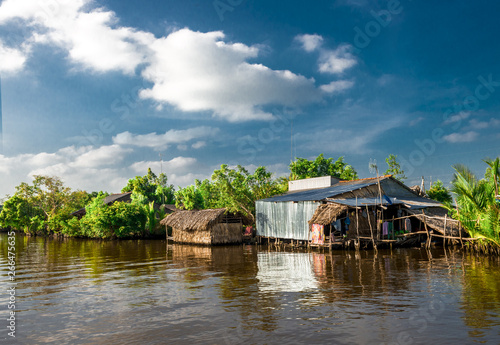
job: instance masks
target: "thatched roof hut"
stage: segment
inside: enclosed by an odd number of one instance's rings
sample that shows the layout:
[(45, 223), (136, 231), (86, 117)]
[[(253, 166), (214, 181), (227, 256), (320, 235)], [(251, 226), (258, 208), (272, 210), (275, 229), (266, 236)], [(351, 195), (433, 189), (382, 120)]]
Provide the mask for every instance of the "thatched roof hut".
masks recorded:
[(170, 226), (172, 229), (173, 241), (180, 243), (187, 243), (209, 245), (219, 244), (242, 243), (242, 226), (244, 221), (243, 217), (233, 214), (227, 213), (225, 208), (219, 209), (195, 210), (180, 210), (173, 213), (162, 220), (161, 224), (165, 226)]
[(315, 212), (312, 217), (308, 222), (311, 224), (329, 225), (336, 220), (338, 216), (344, 213), (348, 210), (348, 206), (332, 203), (330, 204), (323, 204), (318, 206)]

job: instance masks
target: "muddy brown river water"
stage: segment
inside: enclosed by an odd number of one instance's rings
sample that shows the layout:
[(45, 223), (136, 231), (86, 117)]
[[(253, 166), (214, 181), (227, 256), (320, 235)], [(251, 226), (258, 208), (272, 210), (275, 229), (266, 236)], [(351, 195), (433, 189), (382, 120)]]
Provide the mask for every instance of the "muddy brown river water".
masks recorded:
[(8, 336), (8, 286), (7, 234), (0, 234), (0, 287), (0, 342), (10, 344), (357, 344), (500, 344), (500, 260), (443, 248), (364, 251), (309, 252), (302, 250), (278, 250), (274, 248), (254, 246), (199, 247), (168, 244), (160, 240), (101, 241), (73, 239), (59, 240), (16, 236), (15, 297), (16, 338)]

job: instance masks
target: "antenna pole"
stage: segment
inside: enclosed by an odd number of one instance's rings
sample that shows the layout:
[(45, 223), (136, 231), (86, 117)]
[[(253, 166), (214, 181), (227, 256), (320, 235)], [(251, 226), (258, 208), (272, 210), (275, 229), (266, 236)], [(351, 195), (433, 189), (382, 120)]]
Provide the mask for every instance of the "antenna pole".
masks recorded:
[[(291, 121), (291, 165), (292, 169), (294, 168), (293, 163), (294, 159), (293, 161), (293, 118)], [(291, 175), (293, 175), (293, 169), (291, 172)]]

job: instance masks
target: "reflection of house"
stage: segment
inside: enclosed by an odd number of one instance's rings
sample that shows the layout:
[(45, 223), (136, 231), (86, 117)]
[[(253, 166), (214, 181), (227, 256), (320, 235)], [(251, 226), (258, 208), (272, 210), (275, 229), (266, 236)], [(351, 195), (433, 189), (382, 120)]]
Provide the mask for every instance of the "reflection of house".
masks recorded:
[(162, 220), (161, 224), (172, 228), (172, 234), (174, 242), (183, 243), (187, 243), (208, 245), (219, 244), (242, 243), (242, 226), (245, 221), (244, 218), (233, 214), (227, 213), (225, 208), (219, 209), (195, 210), (187, 210), (177, 211)]
[[(111, 205), (115, 203), (116, 202), (130, 202), (131, 198), (132, 192), (128, 192), (126, 193), (120, 193), (108, 195), (103, 201), (103, 204)], [(72, 213), (71, 212), (71, 216), (75, 216), (79, 218), (81, 218), (86, 215), (86, 210), (87, 209), (83, 208), (81, 209), (76, 211)]]
[[(309, 241), (313, 239), (320, 244), (327, 240), (333, 240), (335, 235), (344, 238), (371, 237), (378, 240), (387, 239), (394, 239), (405, 232), (414, 232), (418, 230), (424, 230), (422, 223), (423, 217), (422, 212), (428, 213), (433, 212), (437, 218), (441, 204), (437, 202), (420, 196), (405, 185), (389, 175), (378, 178), (371, 178), (348, 181), (341, 181), (331, 178), (321, 180), (316, 182), (316, 186), (323, 184), (323, 188), (305, 189), (311, 187), (311, 182), (307, 180), (294, 181), (294, 192), (262, 200), (256, 201), (256, 219), (257, 235), (262, 237)], [(430, 221), (426, 222), (427, 227), (443, 233), (444, 225), (436, 219), (433, 226)], [(301, 181), (305, 181), (306, 187), (301, 190)], [(447, 228), (451, 227), (453, 223), (447, 222)]]
[(259, 291), (266, 292), (290, 292), (315, 291), (318, 287), (318, 283), (313, 271), (313, 257), (308, 253), (294, 253), (272, 252), (260, 252), (258, 255), (258, 273), (256, 278), (259, 280)]

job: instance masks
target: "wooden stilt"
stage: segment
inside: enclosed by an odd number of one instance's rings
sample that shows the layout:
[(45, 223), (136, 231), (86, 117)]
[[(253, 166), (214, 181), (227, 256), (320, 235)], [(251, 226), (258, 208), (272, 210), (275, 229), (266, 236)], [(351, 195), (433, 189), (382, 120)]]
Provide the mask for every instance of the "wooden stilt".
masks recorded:
[[(446, 228), (447, 222), (447, 214), (445, 214), (444, 225), (444, 235), (447, 236), (447, 226)], [(444, 243), (445, 248), (447, 243), (447, 241), (446, 237), (443, 241)], [(454, 234), (450, 233), (450, 237), (451, 236)]]
[(367, 211), (369, 226), (370, 226), (371, 236), (372, 242), (374, 249), (378, 249), (377, 248), (374, 237), (373, 228), (371, 222), (371, 218), (369, 210), (367, 205), (366, 207)]
[(359, 220), (357, 196), (356, 197), (356, 225), (357, 235), (357, 239), (355, 244), (356, 250), (359, 250), (360, 245), (359, 232)]
[(429, 231), (425, 220), (425, 213), (423, 209), (422, 211), (423, 217), (423, 221), (425, 229), (427, 234), (427, 238), (426, 247), (429, 248), (430, 248), (431, 244), (431, 236), (432, 236)]

